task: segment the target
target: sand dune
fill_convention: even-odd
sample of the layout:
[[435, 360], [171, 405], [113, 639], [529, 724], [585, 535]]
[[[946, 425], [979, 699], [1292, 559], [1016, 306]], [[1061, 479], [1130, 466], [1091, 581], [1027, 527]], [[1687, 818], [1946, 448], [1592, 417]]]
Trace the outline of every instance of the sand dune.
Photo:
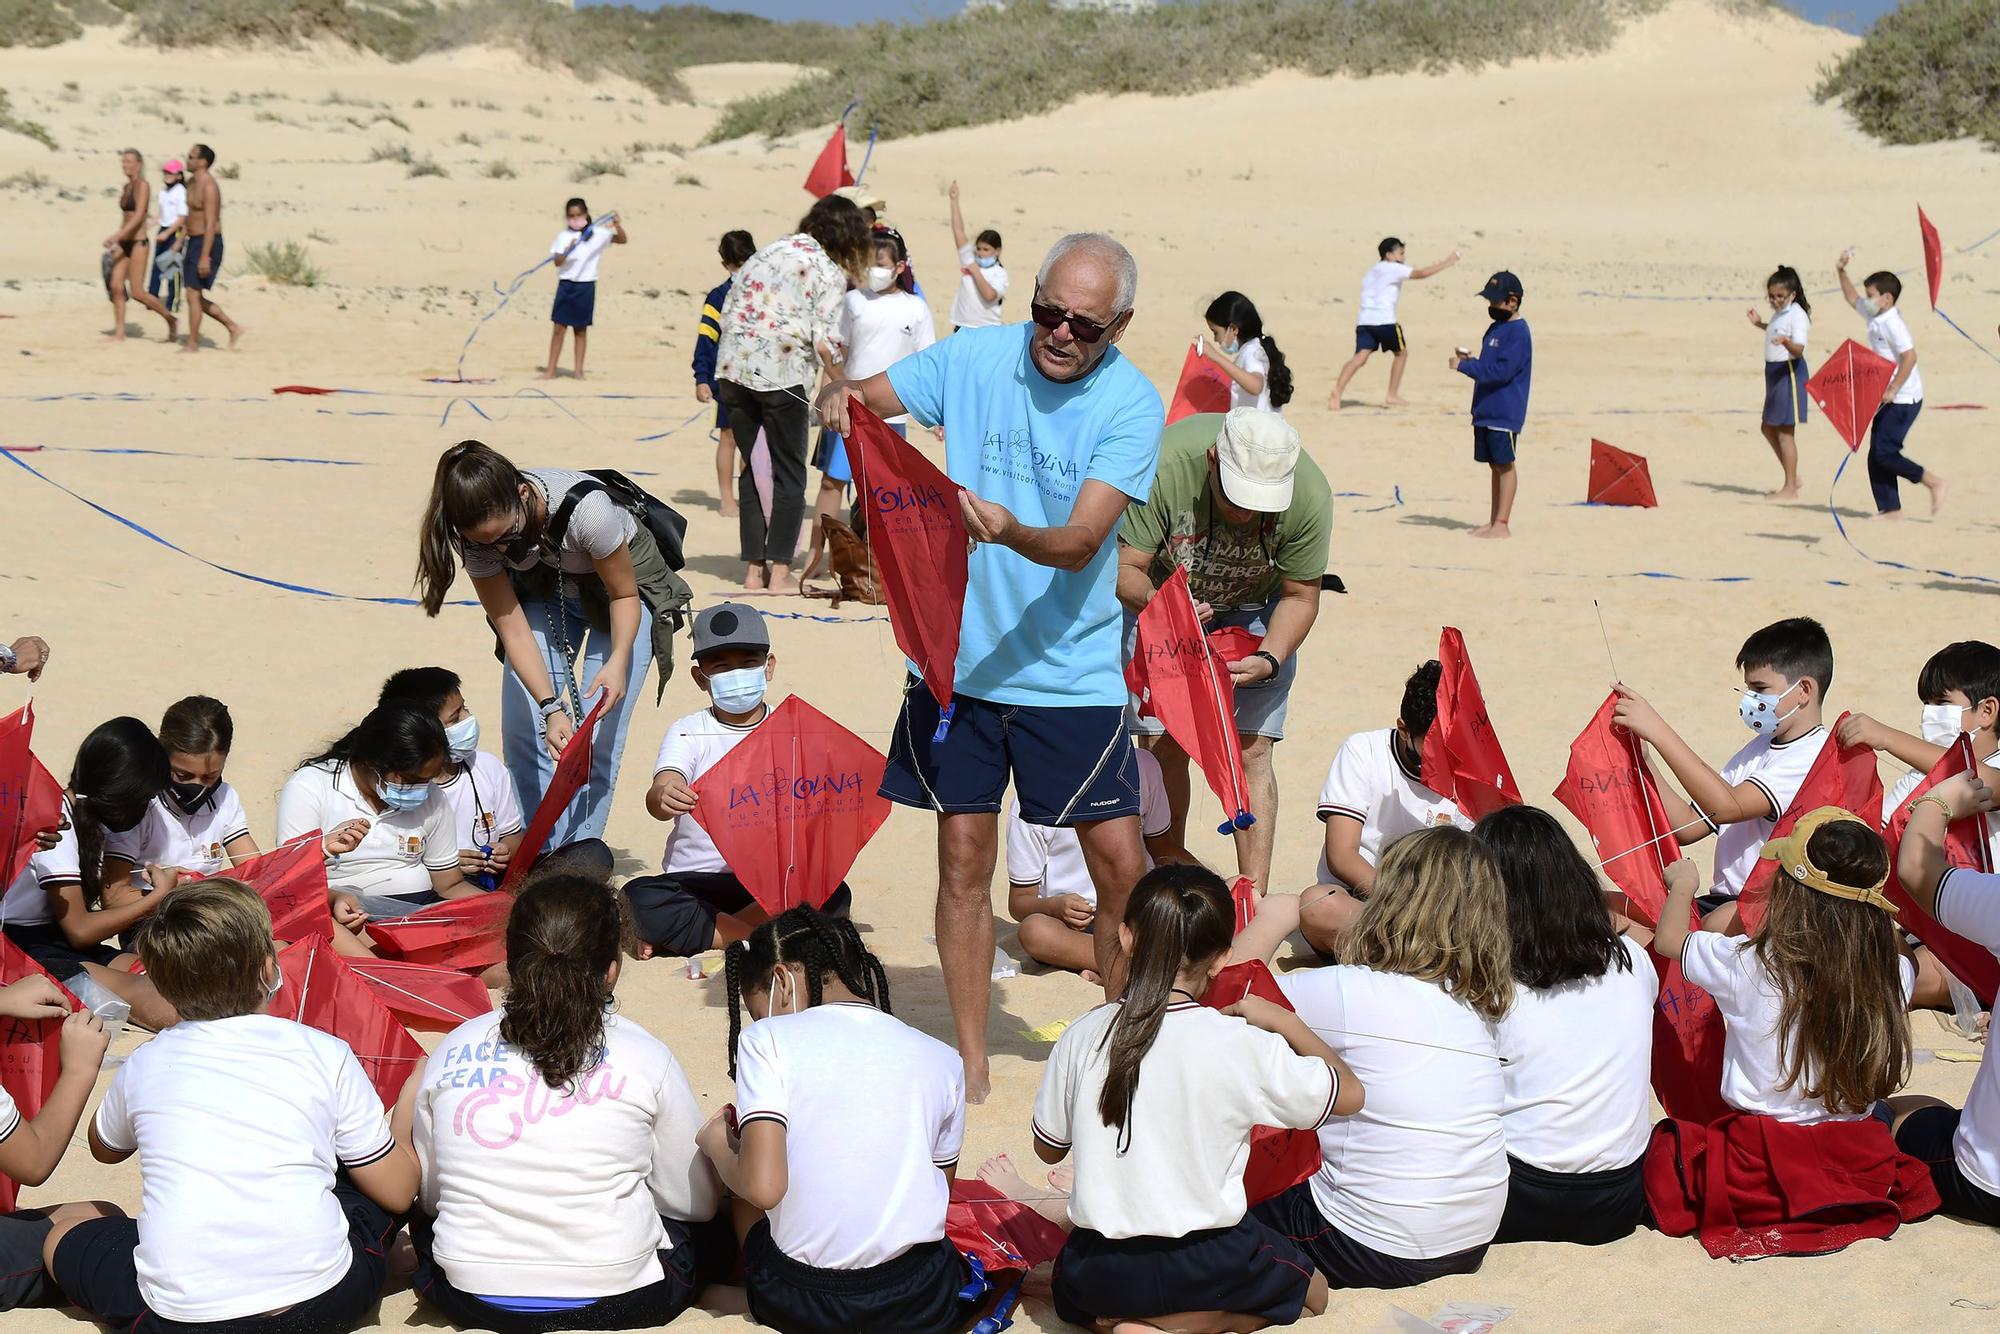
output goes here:
[[[1402, 680], [1448, 622], [1464, 629], [1514, 768], [1531, 796], [1548, 792], [1611, 675], [1590, 602], [1600, 601], [1619, 669], [1714, 759], [1740, 744], [1729, 662], [1744, 633], [1783, 614], [1816, 614], [1832, 629], [1840, 666], [1831, 704], [1913, 724], [1917, 666], [1947, 640], [1994, 635], [1994, 585], [1868, 563], [1838, 535], [1824, 503], [1841, 447], [1817, 420], [1802, 438], [1807, 502], [1767, 504], [1774, 468], [1756, 430], [1759, 347], [1742, 311], [1781, 260], [1824, 288], [1845, 244], [1865, 269], [1919, 264], [1913, 205], [1920, 198], [1953, 248], [2000, 228], [2000, 161], [1971, 144], [1885, 149], [1809, 97], [1816, 70], [1853, 39], [1782, 17], [1746, 19], [1683, 0], [1596, 57], [1434, 77], [1317, 80], [1288, 76], [1186, 99], [1094, 98], [1045, 117], [881, 145], [871, 169], [943, 319], [953, 272], [943, 188], [956, 176], [974, 225], [1000, 227], [1019, 281], [1060, 231], [1103, 226], [1127, 238], [1141, 261], [1140, 309], [1125, 348], [1167, 389], [1210, 296], [1229, 286], [1254, 296], [1301, 382], [1291, 415], [1340, 492], [1333, 561], [1353, 593], [1329, 598], [1306, 654], [1284, 745], [1279, 879], [1308, 881], [1320, 838], [1311, 800], [1340, 739], [1392, 719]], [[0, 50], [0, 84], [62, 147], [1, 135], [0, 440], [49, 477], [218, 565], [358, 596], [407, 593], [417, 512], [438, 448], [474, 433], [524, 462], [626, 467], [689, 511], [697, 593], [718, 597], [738, 573], [686, 367], [698, 298], [717, 278], [713, 239], [731, 226], [768, 238], [797, 219], [815, 136], [693, 148], [727, 97], [784, 81], [782, 66], [691, 70], [696, 104], [664, 107], [622, 81], [584, 84], [498, 52], [469, 51], [398, 67], [340, 50], [160, 55], [96, 34], [55, 50]], [[37, 690], [41, 753], [60, 772], [85, 730], [114, 711], [148, 717], [197, 688], [231, 703], [241, 738], [231, 774], [265, 835], [285, 771], [359, 713], [391, 668], [438, 660], [467, 673], [473, 705], [497, 724], [496, 674], [479, 617], [314, 597], [230, 577], [108, 521], [22, 471], [2, 468], [7, 635], [38, 631], [56, 644], [55, 669]], [[1317, 1330], [1378, 1328], [1392, 1303], [1421, 1316], [1454, 1299], [1516, 1307], [1509, 1330], [1866, 1328], [1973, 1328], [2000, 1299], [1991, 1232], [1935, 1220], [1823, 1262], [1720, 1266], [1691, 1243], [1647, 1235], [1595, 1252], [1498, 1249], [1480, 1274], [1401, 1294], [1339, 1293]], [[249, 330], [240, 352], [177, 356], [157, 338], [108, 347], [95, 246], [115, 224], [116, 148], [134, 143], [156, 164], [201, 139], [226, 167], [228, 266], [217, 297]], [[1991, 412], [2000, 406], [1995, 366], [1926, 313], [1913, 285], [1908, 305], [1931, 398], [1909, 452], [1956, 483], [1944, 516], [1849, 529], [1876, 557], [1963, 573], [2000, 576], [2000, 488], [1990, 464]], [[1486, 478], [1469, 460], [1465, 386], [1442, 359], [1483, 327], [1478, 281], [1500, 266], [1522, 275], [1539, 356], [1514, 543], [1471, 543], [1460, 531], [1484, 518]], [[529, 390], [546, 342], [547, 274], [484, 327], [465, 366], [492, 385], [437, 386], [493, 291], [542, 255], [571, 192], [626, 215], [633, 243], [607, 258], [589, 383]], [[930, 823], [902, 811], [862, 857], [859, 912], [890, 969], [899, 1013], [949, 1032], [930, 934]], [[1402, 315], [1416, 349], [1402, 413], [1322, 408], [1350, 341], [1359, 276], [1388, 232], [1424, 261], [1464, 244], [1465, 265], [1410, 289]], [[880, 743], [894, 711], [898, 657], [886, 625], [850, 608], [838, 623], [779, 622], [780, 682]], [[973, 1118], [966, 1159], [1028, 1150], [1028, 1107], [1046, 1047], [1024, 1031], [1087, 1008], [1094, 994], [1075, 978], [1022, 976], [995, 987], [995, 1098]], [[722, 992], [665, 963], [628, 970], [623, 1005], [675, 1045], [705, 1100], [724, 1101]], [[612, 835], [631, 870], [656, 858], [661, 835], [637, 801], [665, 723], [696, 705], [684, 676], [633, 727]], [[1653, 512], [1580, 508], [1591, 436], [1649, 455], [1661, 503]], [[1949, 259], [1945, 306], [1977, 333], [2000, 317], [1992, 247]], [[98, 1196], [136, 1205], [136, 1177], [77, 1154], [29, 1201]], [[268, 287], [243, 262], [253, 244], [304, 241], [326, 280], [313, 290]], [[1835, 295], [1817, 306], [1813, 361], [1861, 328]], [[1912, 1087], [1961, 1099], [1973, 1067], [1928, 1061]], [[370, 150], [405, 141], [450, 174], [414, 179]], [[572, 167], [595, 154], [622, 159], [626, 174], [572, 184]], [[434, 1323], [404, 1293], [383, 1302], [384, 1324]], [[1857, 465], [1833, 499], [1848, 517], [1869, 506]], [[1921, 1016], [1919, 1047], [1973, 1050]], [[319, 398], [270, 395], [290, 382], [367, 391]], [[1029, 1301], [1026, 1327], [1059, 1329], [1045, 1301]], [[55, 1331], [64, 1318], [36, 1313], [11, 1327]], [[1379, 362], [1352, 392], [1380, 397]]]

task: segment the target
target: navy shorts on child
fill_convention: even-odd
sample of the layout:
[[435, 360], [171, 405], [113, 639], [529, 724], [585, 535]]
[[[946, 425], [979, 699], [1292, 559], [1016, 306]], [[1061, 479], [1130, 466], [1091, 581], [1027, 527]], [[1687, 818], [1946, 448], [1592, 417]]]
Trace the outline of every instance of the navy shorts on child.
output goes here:
[[1400, 325], [1392, 323], [1376, 325], [1357, 325], [1355, 351], [1360, 352], [1382, 351], [1393, 355], [1402, 353], [1406, 346]]
[[1635, 1231], [1645, 1216], [1643, 1157], [1626, 1166], [1602, 1171], [1566, 1173], [1547, 1170], [1509, 1156], [1509, 1195], [1495, 1242], [1548, 1241], [1597, 1246], [1621, 1239]]
[[963, 1256], [945, 1239], [914, 1246], [882, 1264], [856, 1269], [827, 1269], [806, 1265], [784, 1254], [773, 1241], [768, 1220], [759, 1220], [744, 1241], [747, 1300], [755, 1322], [788, 1334], [847, 1334], [851, 1331], [895, 1331], [899, 1334], [947, 1334], [966, 1325], [971, 1310], [962, 1297], [971, 1277]]
[[1765, 384], [1761, 423], [1770, 426], [1797, 426], [1805, 423], [1809, 415], [1809, 398], [1805, 387], [1811, 373], [1802, 359], [1764, 363]]
[[1056, 1312], [1065, 1321], [1086, 1327], [1108, 1319], [1138, 1320], [1196, 1310], [1218, 1310], [1260, 1318], [1274, 1325], [1290, 1325], [1301, 1316], [1313, 1273], [1313, 1262], [1295, 1243], [1255, 1217], [1247, 1215], [1233, 1227], [1200, 1231], [1176, 1238], [1147, 1237], [1109, 1238], [1087, 1228], [1074, 1228], [1054, 1265], [1053, 1295]]
[[[753, 895], [732, 872], [656, 873], [627, 880], [623, 887], [638, 938], [652, 945], [659, 955], [697, 956], [714, 948], [715, 923], [720, 914], [739, 914], [756, 905]], [[851, 905], [851, 890], [843, 881], [819, 908], [831, 916], [848, 916]]]
[[595, 282], [559, 279], [551, 316], [552, 324], [574, 329], [587, 329], [592, 325], [594, 313]]
[[1453, 1254], [1430, 1258], [1406, 1258], [1381, 1252], [1344, 1234], [1320, 1212], [1312, 1192], [1312, 1181], [1306, 1181], [1252, 1208], [1251, 1214], [1300, 1247], [1333, 1288], [1398, 1288], [1418, 1285], [1443, 1276], [1477, 1272], [1489, 1247], [1482, 1244]]
[[1517, 433], [1496, 427], [1474, 426], [1474, 457], [1476, 462], [1498, 466], [1513, 464], [1516, 458]]
[[0, 1311], [57, 1304], [57, 1294], [43, 1266], [43, 1247], [53, 1226], [42, 1210], [29, 1209], [0, 1215]]
[[1899, 1150], [1925, 1163], [1942, 1202], [1942, 1214], [1994, 1226], [2000, 1226], [2000, 1198], [1971, 1179], [1957, 1161], [1955, 1142], [1963, 1114], [1960, 1109], [1933, 1105], [1911, 1112], [1894, 1135]]

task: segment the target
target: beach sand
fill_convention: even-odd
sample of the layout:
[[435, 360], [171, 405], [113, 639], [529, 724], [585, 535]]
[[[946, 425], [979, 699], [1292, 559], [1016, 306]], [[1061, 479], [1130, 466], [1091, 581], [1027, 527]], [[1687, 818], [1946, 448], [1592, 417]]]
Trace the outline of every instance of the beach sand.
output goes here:
[[[1913, 727], [1917, 668], [1942, 643], [1994, 634], [1995, 587], [1924, 570], [2000, 575], [2000, 488], [1989, 461], [1993, 411], [2000, 403], [1995, 367], [1925, 310], [1914, 206], [1920, 198], [1952, 250], [1994, 229], [2000, 160], [1970, 143], [1884, 148], [1809, 96], [1818, 69], [1854, 39], [1781, 16], [1748, 19], [1682, 0], [1598, 56], [1447, 75], [1321, 80], [1287, 76], [1183, 99], [1091, 98], [1047, 116], [880, 145], [868, 176], [905, 232], [941, 325], [955, 284], [944, 187], [959, 178], [970, 225], [1002, 230], [1021, 306], [1041, 250], [1063, 230], [1106, 227], [1133, 246], [1143, 276], [1126, 350], [1167, 394], [1211, 296], [1229, 286], [1253, 295], [1299, 379], [1294, 421], [1339, 492], [1332, 564], [1352, 591], [1327, 598], [1302, 662], [1284, 744], [1277, 881], [1309, 883], [1321, 838], [1312, 799], [1342, 738], [1393, 721], [1403, 680], [1449, 624], [1463, 628], [1500, 736], [1528, 798], [1543, 801], [1613, 676], [1591, 602], [1599, 602], [1618, 668], [1713, 762], [1740, 746], [1731, 659], [1744, 634], [1783, 615], [1819, 616], [1838, 650], [1831, 704]], [[301, 594], [216, 568], [368, 598], [409, 593], [419, 508], [439, 449], [474, 434], [523, 463], [623, 467], [689, 514], [690, 579], [705, 604], [741, 577], [687, 367], [700, 296], [719, 279], [714, 239], [731, 226], [778, 236], [811, 202], [799, 186], [825, 134], [627, 156], [625, 144], [696, 144], [726, 98], [789, 79], [783, 66], [692, 70], [697, 104], [665, 107], [614, 79], [589, 85], [483, 50], [397, 67], [343, 50], [161, 54], [96, 34], [50, 51], [0, 50], [0, 83], [63, 147], [0, 135], [0, 176], [39, 171], [50, 186], [1, 188], [0, 441], [49, 478], [186, 550], [181, 555], [14, 468], [0, 469], [7, 637], [39, 632], [56, 650], [36, 697], [39, 754], [61, 775], [87, 729], [118, 711], [154, 720], [170, 700], [200, 690], [230, 703], [239, 734], [230, 774], [268, 845], [276, 790], [292, 765], [364, 712], [388, 671], [433, 661], [456, 667], [496, 739], [498, 670], [480, 616]], [[1651, 1233], [1593, 1252], [1532, 1245], [1495, 1249], [1479, 1274], [1400, 1293], [1342, 1292], [1310, 1329], [1387, 1329], [1392, 1306], [1425, 1317], [1450, 1300], [1515, 1307], [1508, 1329], [1945, 1329], [1989, 1327], [2000, 1296], [1990, 1231], [1937, 1219], [1831, 1258], [1732, 1266]], [[1862, 325], [1827, 288], [1848, 244], [1860, 272], [1899, 268], [1930, 398], [1909, 452], [1956, 484], [1944, 515], [1874, 525], [1858, 460], [1832, 500], [1858, 543], [1904, 570], [1866, 561], [1836, 532], [1826, 493], [1843, 450], [1818, 413], [1802, 434], [1804, 499], [1771, 504], [1776, 468], [1757, 432], [1760, 341], [1743, 316], [1775, 263], [1797, 264], [1815, 294], [1814, 365]], [[109, 347], [95, 246], [116, 224], [117, 148], [140, 146], [149, 172], [201, 139], [219, 153], [229, 254], [216, 299], [248, 330], [240, 351], [177, 356], [136, 306], [145, 339]], [[1539, 357], [1512, 543], [1469, 541], [1486, 512], [1487, 472], [1470, 460], [1466, 383], [1443, 360], [1485, 327], [1479, 283], [1499, 267], [1522, 276]], [[471, 347], [467, 386], [438, 385], [499, 283], [539, 259], [573, 192], [626, 215], [632, 243], [606, 257], [588, 382], [538, 386], [552, 278], [538, 273]], [[857, 915], [889, 969], [898, 1015], [950, 1037], [931, 934], [932, 822], [899, 810], [856, 866]], [[885, 748], [902, 669], [887, 623], [851, 606], [827, 620], [774, 621], [778, 681]], [[1405, 292], [1409, 409], [1324, 411], [1376, 240], [1393, 232], [1422, 264], [1464, 245], [1464, 264]], [[1082, 1013], [1098, 995], [1075, 977], [1022, 975], [994, 986], [994, 1097], [971, 1115], [963, 1170], [1001, 1149], [1029, 1161], [1029, 1108], [1049, 1044], [1028, 1031]], [[665, 960], [626, 969], [622, 1008], [674, 1046], [707, 1106], [725, 1102], [723, 988]], [[640, 802], [662, 731], [699, 698], [680, 671], [661, 706], [637, 710], [610, 835], [629, 874], [656, 862], [662, 835]], [[1659, 509], [1581, 507], [1592, 436], [1649, 457]], [[2000, 276], [1992, 248], [1948, 257], [1944, 306], [1976, 334], [1994, 325]], [[100, 1167], [79, 1147], [28, 1203], [99, 1197], [136, 1207], [138, 1172]], [[303, 241], [326, 281], [312, 290], [267, 286], [245, 263], [252, 245]], [[1916, 1066], [1911, 1088], [1961, 1101], [1974, 1066], [1933, 1060]], [[1211, 796], [1196, 786], [1194, 850], [1226, 866]], [[407, 141], [450, 174], [413, 180], [370, 148]], [[572, 185], [571, 167], [596, 153], [628, 160], [625, 174]], [[384, 1325], [438, 1324], [405, 1292], [383, 1300]], [[1023, 1326], [1056, 1330], [1044, 1278], [1031, 1286]], [[1920, 1015], [1920, 1049], [1978, 1050]], [[1349, 393], [1379, 403], [1387, 368], [1378, 357]], [[73, 1327], [69, 1316], [9, 1316], [27, 1334]], [[748, 1322], [695, 1314], [676, 1328], [737, 1330]], [[274, 397], [287, 383], [366, 392]], [[828, 614], [824, 605], [785, 601], [771, 612]], [[515, 180], [479, 174], [504, 158]]]

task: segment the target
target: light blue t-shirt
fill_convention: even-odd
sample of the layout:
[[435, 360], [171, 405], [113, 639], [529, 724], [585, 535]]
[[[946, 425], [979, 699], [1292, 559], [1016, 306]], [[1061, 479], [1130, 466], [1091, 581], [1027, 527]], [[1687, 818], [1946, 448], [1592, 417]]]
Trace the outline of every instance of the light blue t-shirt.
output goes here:
[[[1150, 492], [1165, 413], [1156, 388], [1115, 347], [1080, 381], [1059, 385], [1040, 374], [1027, 355], [1032, 323], [966, 329], [891, 366], [886, 374], [901, 403], [923, 423], [944, 425], [947, 475], [980, 498], [1006, 506], [1025, 525], [1045, 527], [1067, 524], [1083, 482], [1096, 479], [1142, 503]], [[1004, 547], [980, 543], [971, 555], [954, 692], [997, 703], [1037, 706], [1123, 705], [1127, 695], [1122, 673], [1122, 613], [1115, 595], [1116, 529], [1087, 567], [1075, 573], [1037, 564]]]

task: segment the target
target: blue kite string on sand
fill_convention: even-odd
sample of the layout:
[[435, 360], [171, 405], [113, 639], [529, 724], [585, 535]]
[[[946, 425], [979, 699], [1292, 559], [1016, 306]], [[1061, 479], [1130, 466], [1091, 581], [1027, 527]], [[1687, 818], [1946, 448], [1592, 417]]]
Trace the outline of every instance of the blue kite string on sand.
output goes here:
[[1957, 573], [1872, 557], [1856, 543], [1848, 532], [1833, 502], [1833, 493], [1848, 463], [1855, 454], [1851, 449], [1847, 456], [1842, 459], [1829, 490], [1827, 509], [1842, 537], [1857, 555], [1875, 565], [1905, 572], [1935, 576], [1947, 579], [1989, 585], [2000, 585], [2000, 579], [1978, 574]]
[[2000, 355], [1997, 355], [1960, 326], [1942, 309], [1934, 306], [1933, 313], [1989, 359], [2000, 362]]
[[367, 466], [357, 461], [290, 456], [241, 456], [211, 453], [161, 450], [131, 447], [90, 447], [36, 445], [32, 446], [0, 446], [0, 450], [13, 453], [48, 452], [142, 456], [188, 459], [209, 459], [230, 461], [337, 466]]
[[[439, 420], [440, 429], [448, 423], [453, 409], [462, 403], [486, 422], [505, 421], [507, 414], [503, 414], [497, 419], [479, 406], [475, 399], [465, 396], [457, 396], [448, 401]], [[535, 395], [546, 401], [587, 429], [594, 430], [556, 397], [535, 386], [524, 386], [508, 396], [510, 400], [517, 400], [526, 395]]]
[[[494, 308], [478, 320], [462, 346], [457, 363], [457, 379], [452, 381], [435, 378], [431, 382], [446, 383], [474, 383], [464, 378], [464, 363], [472, 345], [486, 323], [506, 308], [512, 298], [531, 276], [547, 265], [560, 261], [564, 256], [550, 254], [531, 267], [520, 272], [504, 291], [496, 281], [492, 287], [501, 299]], [[607, 224], [615, 215], [614, 211], [591, 223], [592, 228]]]

